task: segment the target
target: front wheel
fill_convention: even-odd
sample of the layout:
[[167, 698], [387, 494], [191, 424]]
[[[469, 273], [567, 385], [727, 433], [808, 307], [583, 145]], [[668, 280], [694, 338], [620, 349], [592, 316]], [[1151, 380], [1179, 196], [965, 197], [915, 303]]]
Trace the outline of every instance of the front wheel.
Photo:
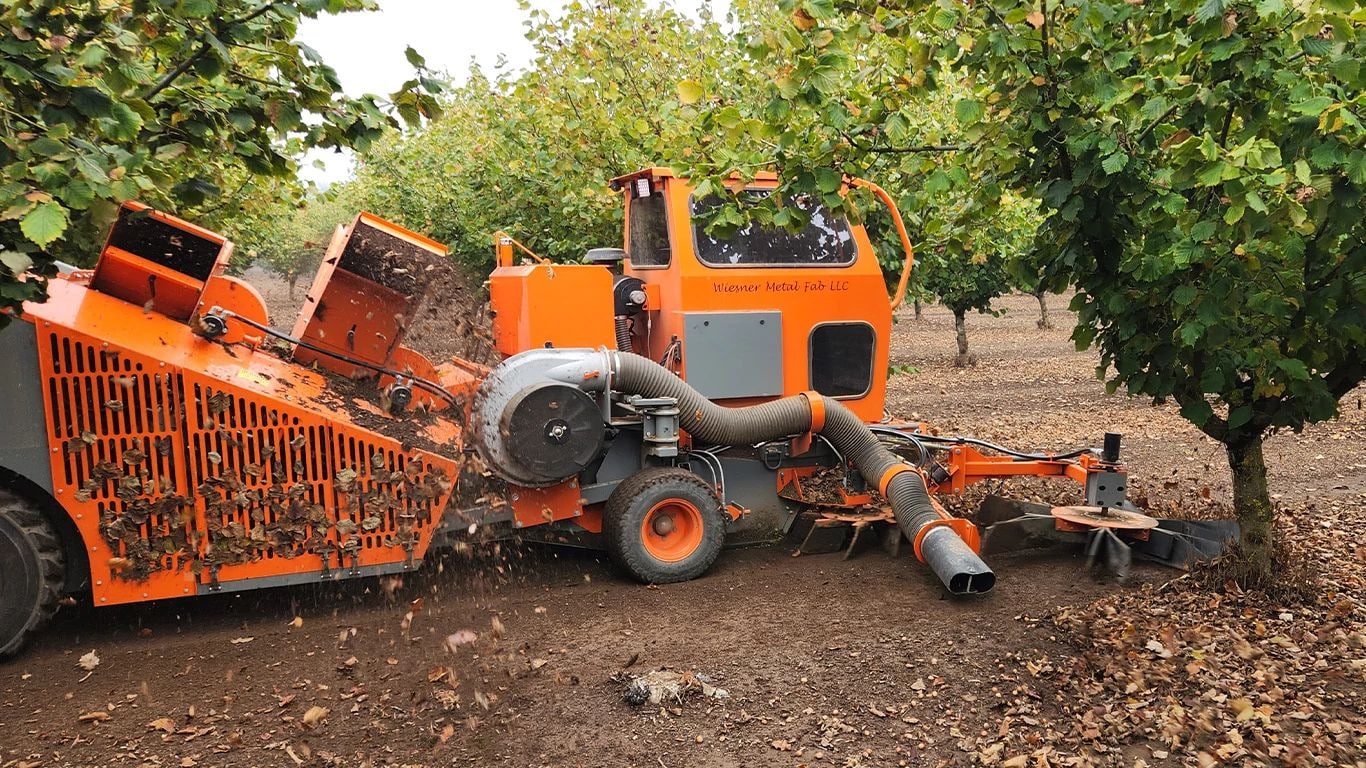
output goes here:
[[63, 555], [56, 535], [43, 515], [22, 499], [0, 490], [0, 658], [11, 656], [21, 648], [25, 640], [48, 620], [56, 610], [62, 585]]
[[672, 583], [690, 580], [704, 573], [716, 559], [724, 544], [726, 517], [714, 492], [701, 478], [685, 470], [667, 467], [642, 469], [618, 485], [606, 503], [603, 526], [606, 548], [612, 559], [635, 578], [646, 583]]

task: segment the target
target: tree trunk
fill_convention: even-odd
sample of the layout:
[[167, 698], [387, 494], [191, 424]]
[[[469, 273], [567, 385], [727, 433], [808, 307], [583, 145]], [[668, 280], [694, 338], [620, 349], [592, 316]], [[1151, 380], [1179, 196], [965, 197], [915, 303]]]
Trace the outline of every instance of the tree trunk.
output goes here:
[[914, 319], [917, 321], [921, 320], [922, 316], [922, 305], [919, 298], [913, 299]]
[[1041, 287], [1033, 293], [1038, 302], [1040, 313], [1040, 318], [1037, 322], [1038, 329], [1052, 329], [1053, 326], [1049, 317], [1046, 297], [1048, 293]]
[[1270, 585], [1273, 575], [1273, 526], [1274, 512], [1269, 495], [1262, 434], [1250, 438], [1227, 444], [1228, 459], [1232, 470], [1234, 506], [1240, 528], [1240, 548], [1245, 568], [1242, 586], [1255, 587]]
[[968, 348], [968, 344], [965, 321], [965, 310], [954, 310], [955, 325], [958, 350], [958, 355], [956, 361], [956, 365], [960, 367], [967, 365], [969, 361]]

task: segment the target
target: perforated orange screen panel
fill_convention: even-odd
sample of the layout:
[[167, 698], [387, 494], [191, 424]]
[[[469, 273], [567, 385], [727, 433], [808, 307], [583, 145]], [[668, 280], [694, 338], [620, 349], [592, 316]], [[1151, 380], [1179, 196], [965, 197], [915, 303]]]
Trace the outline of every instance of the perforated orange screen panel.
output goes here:
[[406, 563], [423, 557], [457, 474], [457, 462], [356, 425], [321, 375], [239, 346], [231, 350], [193, 336], [186, 326], [64, 281], [53, 281], [54, 303], [30, 308], [38, 333], [39, 362], [46, 374], [45, 395], [55, 494], [85, 537], [96, 604], [111, 604], [192, 594], [205, 584]]

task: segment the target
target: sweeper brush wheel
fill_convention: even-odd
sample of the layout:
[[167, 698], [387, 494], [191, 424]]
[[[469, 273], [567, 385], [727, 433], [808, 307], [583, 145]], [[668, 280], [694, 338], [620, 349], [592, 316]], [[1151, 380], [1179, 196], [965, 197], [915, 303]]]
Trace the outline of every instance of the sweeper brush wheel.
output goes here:
[[719, 554], [724, 542], [726, 517], [714, 492], [701, 478], [685, 470], [661, 467], [645, 469], [626, 479], [613, 491], [604, 509], [603, 530], [607, 552], [616, 563], [639, 581], [658, 584], [686, 581], [705, 573]]
[[58, 539], [43, 516], [23, 500], [0, 490], [0, 659], [10, 656], [18, 651], [29, 636], [47, 622], [57, 608], [62, 582], [63, 558]]

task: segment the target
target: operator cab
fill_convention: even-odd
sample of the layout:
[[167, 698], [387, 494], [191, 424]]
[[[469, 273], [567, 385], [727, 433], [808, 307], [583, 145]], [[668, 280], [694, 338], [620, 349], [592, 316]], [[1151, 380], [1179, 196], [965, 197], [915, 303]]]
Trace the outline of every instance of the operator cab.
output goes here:
[[[583, 264], [560, 265], [530, 258], [514, 265], [514, 240], [501, 232], [497, 237], [498, 265], [489, 278], [495, 346], [505, 356], [540, 348], [595, 348], [607, 346], [644, 355], [670, 368], [709, 399], [737, 406], [812, 391], [840, 399], [864, 421], [882, 420], [892, 307], [882, 272], [864, 228], [831, 214], [815, 197], [791, 200], [810, 221], [799, 233], [750, 225], [723, 239], [707, 234], [704, 213], [722, 201], [695, 195], [688, 181], [663, 168], [651, 168], [611, 181], [626, 199], [625, 248], [591, 250]], [[745, 188], [744, 195], [772, 195], [778, 177], [768, 173]]]
[[[813, 390], [842, 400], [863, 419], [877, 422], [883, 415], [891, 310], [883, 274], [863, 227], [831, 214], [814, 196], [790, 200], [810, 221], [797, 233], [749, 224], [726, 239], [707, 234], [705, 212], [721, 204], [719, 197], [697, 197], [688, 182], [664, 168], [652, 168], [612, 180], [612, 186], [624, 193], [626, 208], [626, 256], [622, 275], [643, 285], [647, 304], [629, 326], [634, 351], [665, 362], [708, 398], [742, 404]], [[778, 186], [775, 174], [762, 174], [743, 193], [756, 196], [769, 195]]]

